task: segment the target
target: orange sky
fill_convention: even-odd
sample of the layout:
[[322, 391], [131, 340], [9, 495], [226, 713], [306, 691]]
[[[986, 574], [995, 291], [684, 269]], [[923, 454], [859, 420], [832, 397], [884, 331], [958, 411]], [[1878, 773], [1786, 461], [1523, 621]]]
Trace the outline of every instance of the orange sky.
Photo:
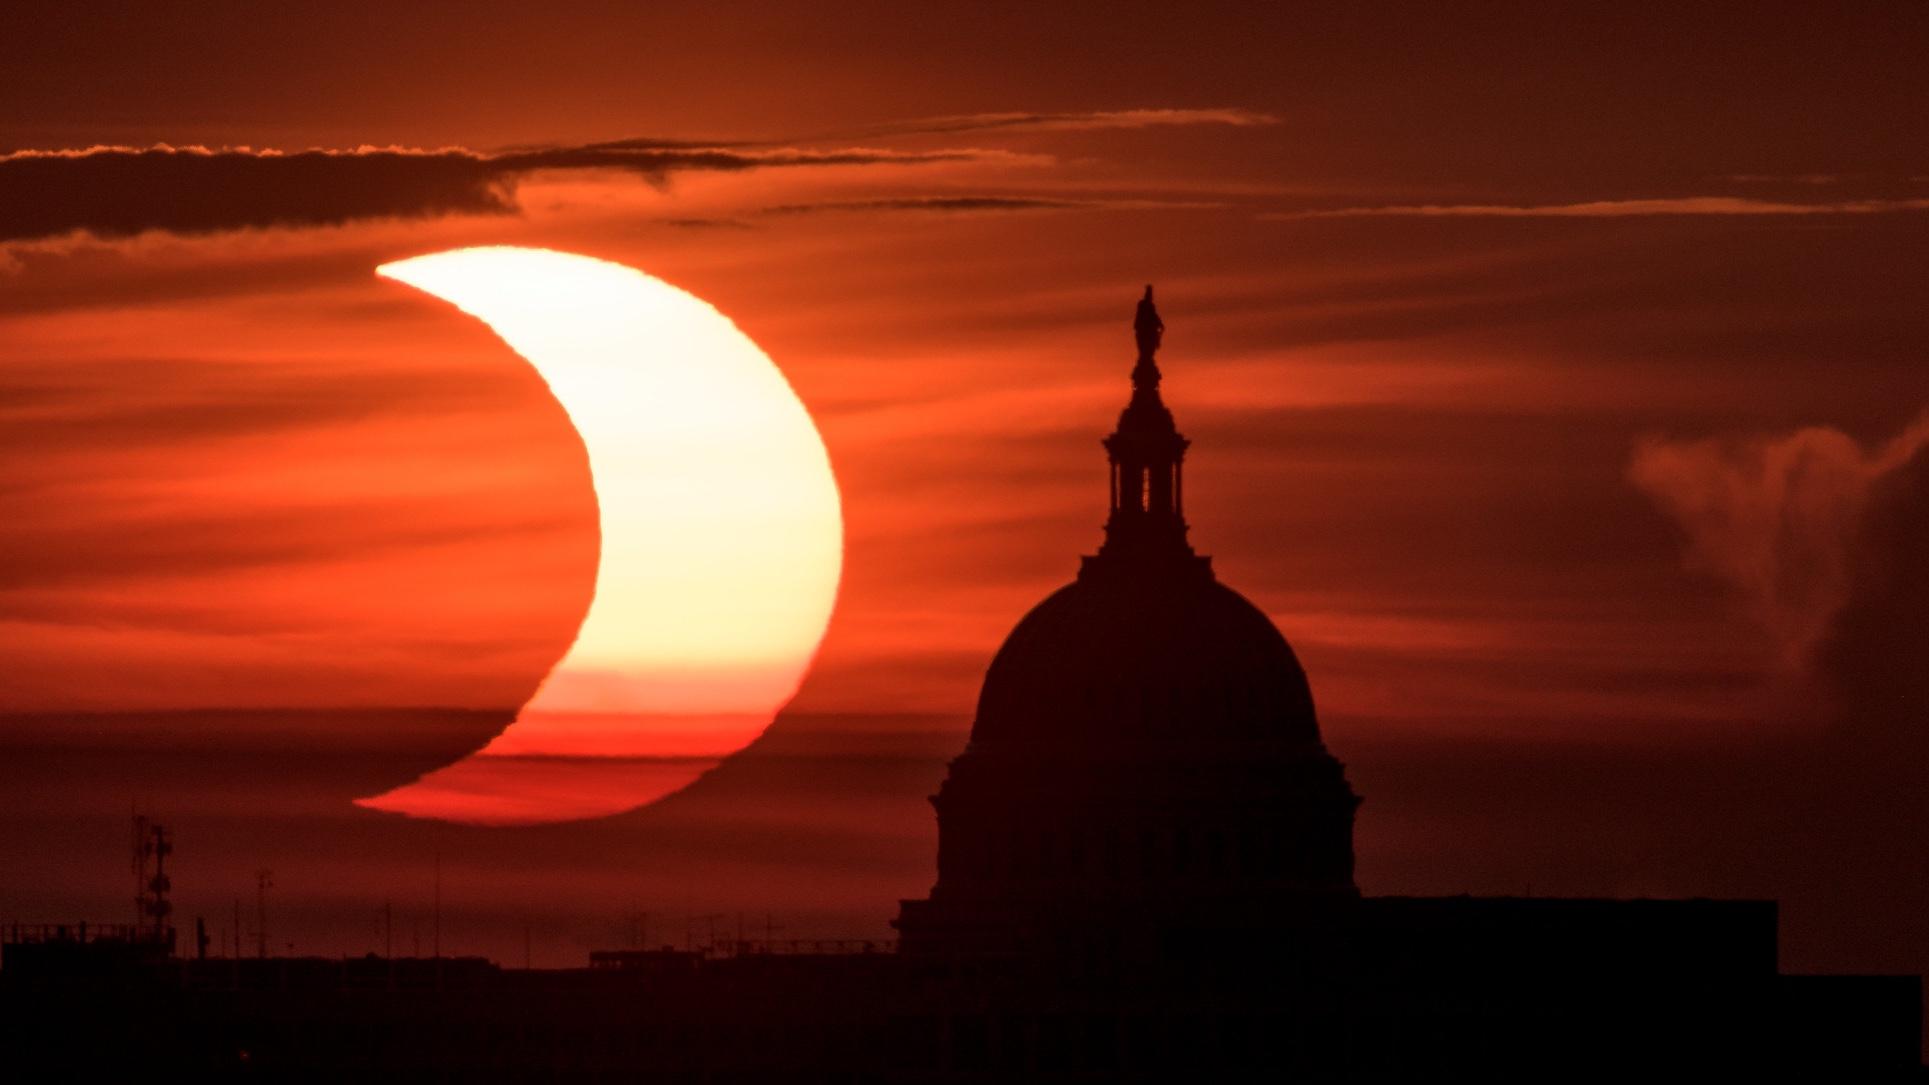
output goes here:
[[[1126, 397], [1132, 301], [1154, 281], [1166, 322], [1165, 395], [1191, 440], [1186, 502], [1197, 547], [1276, 620], [1305, 660], [1334, 750], [1402, 739], [1656, 748], [1685, 740], [1749, 743], [1850, 715], [1881, 732], [1917, 626], [1882, 608], [1910, 578], [1924, 458], [1912, 423], [1929, 403], [1929, 185], [1920, 4], [1766, 15], [1757, 6], [1487, 6], [1467, 15], [1350, 5], [1340, 14], [1245, 7], [741, 5], [727, 23], [708, 5], [463, 5], [459, 16], [356, 2], [298, 16], [215, 3], [203, 18], [148, 8], [15, 7], [0, 103], [0, 710], [436, 706], [514, 710], [567, 645], [592, 588], [595, 506], [572, 433], [534, 373], [480, 325], [372, 273], [385, 260], [489, 242], [555, 247], [634, 265], [714, 303], [772, 355], [819, 423], [843, 492], [847, 549], [842, 595], [798, 711], [968, 716], [984, 665], [1006, 630], [1097, 544], [1106, 482], [1099, 443]], [[10, 741], [98, 736], [45, 715], [10, 723]], [[1454, 889], [1389, 861], [1381, 883]], [[1400, 815], [1408, 856], [1434, 808]], [[895, 808], [923, 818], [919, 776]], [[209, 723], [248, 742], [254, 716]]]
[[[6, 701], [14, 708], [518, 703], [568, 639], [590, 584], [594, 509], [565, 421], [526, 365], [478, 326], [371, 275], [379, 261], [462, 243], [539, 243], [632, 263], [714, 302], [776, 358], [820, 423], [846, 498], [849, 546], [845, 590], [804, 704], [819, 710], [960, 710], [1001, 633], [1094, 543], [1104, 495], [1099, 437], [1124, 397], [1133, 286], [1157, 280], [1169, 323], [1169, 398], [1196, 447], [1189, 479], [1196, 542], [1272, 613], [1307, 657], [1329, 715], [1391, 717], [1434, 728], [1647, 726], [1729, 713], [1773, 646], [1681, 564], [1678, 530], [1626, 477], [1636, 441], [1834, 424], [1876, 441], [1906, 424], [1923, 398], [1914, 284], [1895, 281], [1892, 252], [1929, 222], [1909, 209], [1808, 219], [1735, 213], [1635, 217], [1276, 217], [1305, 200], [1270, 191], [1236, 192], [1180, 148], [1208, 138], [1228, 157], [1277, 146], [1290, 120], [1230, 126], [1205, 117], [1190, 125], [951, 138], [973, 161], [673, 173], [661, 188], [606, 171], [538, 172], [518, 182], [520, 213], [94, 241], [83, 236], [15, 242], [0, 341], [15, 478], [4, 494], [9, 558]], [[987, 193], [1028, 200], [1041, 191], [1094, 206], [936, 211], [908, 203]], [[1156, 191], [1109, 204], [1151, 172], [1165, 176]]]

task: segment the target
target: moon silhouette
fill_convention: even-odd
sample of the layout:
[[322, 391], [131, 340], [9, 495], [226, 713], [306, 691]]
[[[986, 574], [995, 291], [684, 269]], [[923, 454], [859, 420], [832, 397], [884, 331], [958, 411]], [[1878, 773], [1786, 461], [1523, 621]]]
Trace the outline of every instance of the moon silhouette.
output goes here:
[[594, 596], [574, 642], [505, 731], [471, 757], [358, 804], [407, 815], [477, 823], [530, 823], [602, 816], [648, 804], [687, 785], [760, 735], [800, 684], [828, 624], [842, 568], [840, 498], [823, 441], [806, 409], [770, 358], [723, 314], [695, 296], [629, 266], [533, 247], [489, 247], [446, 251], [382, 265], [377, 274], [422, 290], [480, 319], [539, 372], [583, 439], [598, 506], [601, 542]]

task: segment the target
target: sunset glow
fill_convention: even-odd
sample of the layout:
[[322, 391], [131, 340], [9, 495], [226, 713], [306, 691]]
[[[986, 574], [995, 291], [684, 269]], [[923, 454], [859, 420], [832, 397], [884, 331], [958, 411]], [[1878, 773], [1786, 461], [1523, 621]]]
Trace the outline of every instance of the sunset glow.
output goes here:
[[[991, 665], [1020, 624], [1106, 547], [1122, 472], [1105, 443], [1139, 391], [1137, 303], [1150, 283], [1162, 318], [1158, 394], [1183, 439], [1184, 541], [1288, 643], [1310, 686], [1321, 739], [1357, 793], [1354, 878], [1362, 896], [1778, 899], [1777, 964], [1796, 972], [1929, 975], [1929, 275], [1929, 111], [1922, 108], [1929, 5], [1132, 5], [472, 4], [453, 11], [349, 0], [336, 5], [9, 4], [0, 151], [0, 787], [0, 925], [130, 922], [129, 806], [178, 834], [172, 901], [191, 998], [75, 998], [59, 1057], [124, 1050], [133, 1072], [5, 1069], [6, 1080], [110, 1080], [169, 1072], [149, 1039], [210, 1046], [155, 1012], [233, 1003], [231, 962], [315, 955], [318, 984], [370, 954], [585, 970], [593, 953], [752, 940], [899, 939], [892, 918], [974, 848], [942, 846], [934, 798], [970, 744]], [[1147, 828], [1210, 870], [1213, 826], [1249, 851], [1245, 824], [1091, 808], [1112, 782], [1070, 779], [1132, 751], [1098, 739], [1066, 750], [1056, 805], [1010, 809], [1010, 788], [983, 788], [984, 847], [1016, 867], [1107, 866], [1107, 828], [1148, 867]], [[1043, 1069], [1045, 1027], [1069, 1002], [1035, 1018], [981, 1005], [930, 1032], [961, 1053], [972, 1030], [1036, 1041], [1006, 1066]], [[1052, 660], [1115, 637], [1119, 621], [1056, 632], [1026, 703], [1092, 707]], [[764, 1050], [755, 998], [689, 1001], [730, 1034], [684, 1048]], [[503, 1080], [696, 1073], [594, 1066], [602, 1041], [564, 1033], [567, 1063]], [[501, 999], [458, 981], [448, 996], [515, 1018], [551, 981], [513, 978]], [[1092, 664], [1105, 698], [1146, 676], [1138, 638]], [[274, 1031], [358, 1051], [343, 1029], [277, 1008]], [[368, 996], [407, 1011], [429, 987], [377, 967]], [[1189, 678], [1119, 709], [1221, 696]], [[640, 1031], [667, 1019], [612, 1004], [585, 1016]], [[1084, 946], [1145, 945], [1066, 919]], [[1184, 942], [1258, 956], [1186, 920]], [[369, 1064], [341, 1077], [474, 1073]], [[1288, 916], [1251, 898], [1197, 915]], [[1176, 757], [1144, 775], [1153, 784], [1199, 779]], [[1145, 1067], [1144, 1079], [1236, 1077]], [[1188, 632], [1171, 658], [1213, 656]], [[139, 1016], [116, 1036], [107, 1003]], [[1863, 1019], [1822, 995], [1821, 1017]]]
[[575, 642], [510, 728], [482, 751], [485, 757], [570, 756], [677, 759], [674, 772], [652, 762], [641, 791], [604, 790], [595, 802], [497, 816], [463, 783], [461, 766], [363, 803], [404, 813], [475, 820], [546, 820], [616, 812], [672, 792], [756, 737], [796, 689], [828, 622], [841, 568], [841, 509], [827, 454], [809, 415], [769, 358], [723, 314], [696, 297], [636, 270], [591, 258], [538, 249], [494, 247], [441, 253], [383, 265], [378, 274], [419, 288], [481, 319], [537, 368], [583, 438], [600, 513], [601, 547], [594, 598]]

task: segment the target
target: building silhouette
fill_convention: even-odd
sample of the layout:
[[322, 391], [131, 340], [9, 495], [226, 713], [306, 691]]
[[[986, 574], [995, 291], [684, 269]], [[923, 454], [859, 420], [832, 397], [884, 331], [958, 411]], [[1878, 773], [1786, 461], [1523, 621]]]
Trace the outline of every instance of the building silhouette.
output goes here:
[[938, 880], [928, 900], [905, 902], [897, 923], [907, 953], [1037, 950], [1105, 939], [1173, 936], [1250, 912], [1255, 920], [1359, 895], [1353, 879], [1353, 818], [1359, 799], [1322, 743], [1308, 680], [1290, 646], [1266, 615], [1215, 577], [1209, 559], [1192, 551], [1183, 509], [1185, 440], [1162, 400], [1156, 354], [1163, 329], [1148, 286], [1136, 322], [1140, 352], [1132, 373], [1132, 396], [1104, 445], [1109, 459], [1109, 509], [1102, 546], [1082, 561], [1076, 581], [1048, 596], [1018, 624], [989, 665], [969, 742], [934, 799], [939, 831]]
[[1921, 1081], [1921, 985], [1915, 976], [1786, 976], [1778, 970], [1776, 905], [1767, 901], [1370, 897], [1354, 884], [1353, 823], [1360, 801], [1322, 740], [1308, 680], [1288, 643], [1264, 614], [1221, 582], [1189, 543], [1183, 503], [1186, 442], [1161, 398], [1157, 356], [1164, 330], [1148, 287], [1133, 324], [1138, 347], [1130, 400], [1108, 438], [1109, 510], [1103, 542], [1075, 577], [1022, 619], [988, 666], [970, 739], [933, 799], [939, 830], [938, 877], [927, 898], [900, 902], [897, 948], [736, 943], [706, 951], [599, 952], [586, 969], [506, 970], [482, 960], [170, 959], [138, 939], [49, 933], [14, 938], [0, 973], [1, 1062], [29, 1080], [88, 1080], [160, 1067], [210, 1080], [789, 1081], [1553, 1081], [1708, 1080]]

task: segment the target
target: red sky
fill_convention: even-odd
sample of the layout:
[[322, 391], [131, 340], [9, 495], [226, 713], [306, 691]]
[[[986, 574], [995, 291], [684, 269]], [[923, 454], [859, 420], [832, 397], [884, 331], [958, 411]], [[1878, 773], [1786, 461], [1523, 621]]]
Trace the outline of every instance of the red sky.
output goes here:
[[[1680, 745], [1735, 751], [1852, 726], [1913, 745], [1921, 618], [1891, 606], [1918, 553], [1923, 467], [1912, 423], [1929, 403], [1929, 137], [1921, 107], [1929, 13], [1914, 3], [1849, 7], [1487, 5], [1458, 15], [1416, 7], [733, 5], [340, 5], [300, 14], [236, 5], [9, 8], [0, 97], [0, 708], [10, 712], [224, 707], [516, 706], [566, 645], [591, 589], [595, 509], [567, 423], [531, 371], [481, 326], [372, 273], [385, 260], [472, 243], [544, 245], [629, 263], [710, 300], [770, 352], [819, 422], [842, 488], [848, 528], [844, 592], [799, 712], [938, 715], [954, 738], [999, 638], [1097, 543], [1106, 486], [1098, 442], [1126, 396], [1131, 302], [1155, 281], [1166, 320], [1166, 396], [1193, 445], [1186, 488], [1195, 544], [1277, 621], [1305, 660], [1336, 753], [1398, 741], [1510, 751], [1564, 744], [1640, 760]], [[1721, 881], [1682, 858], [1661, 889], [1777, 893], [1827, 880], [1810, 869]], [[1415, 861], [1363, 867], [1378, 889], [1494, 889]], [[916, 834], [863, 888], [921, 888]], [[1397, 835], [1367, 808], [1362, 838], [1415, 857], [1426, 806]], [[21, 743], [92, 735], [46, 715], [11, 725]], [[926, 779], [914, 773], [886, 789], [914, 826]]]

